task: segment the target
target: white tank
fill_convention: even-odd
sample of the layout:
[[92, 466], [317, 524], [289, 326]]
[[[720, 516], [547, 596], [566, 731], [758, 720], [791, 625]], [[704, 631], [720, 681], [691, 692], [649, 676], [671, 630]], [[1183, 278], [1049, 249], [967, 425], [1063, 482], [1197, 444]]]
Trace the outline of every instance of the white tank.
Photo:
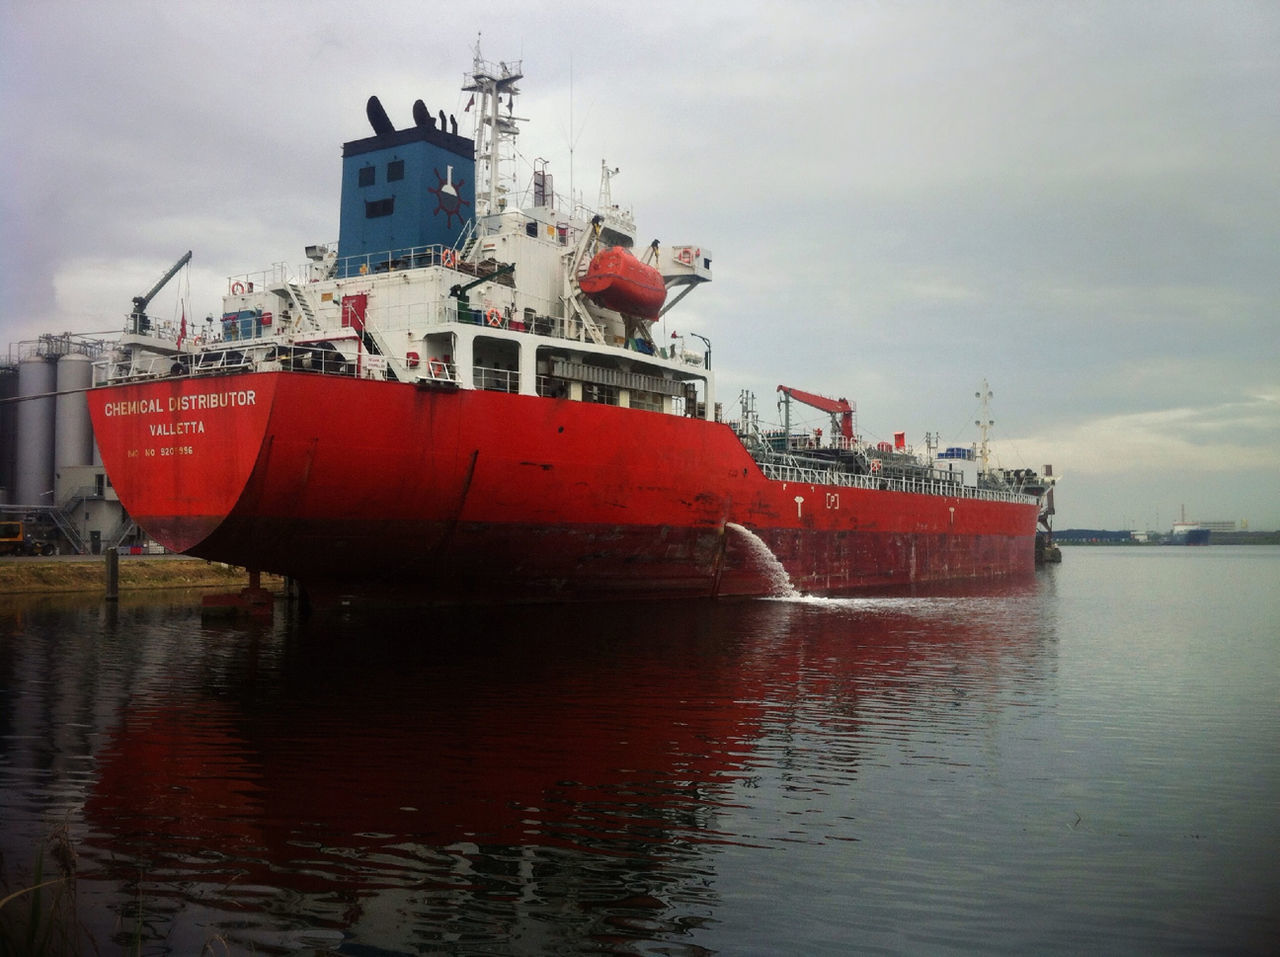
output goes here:
[[57, 391], [55, 421], [54, 469], [56, 474], [66, 467], [92, 465], [93, 447], [93, 435], [85, 390], [92, 385], [92, 361], [87, 355], [69, 352], [57, 361]]
[[[51, 397], [18, 402], [15, 483], [12, 498], [14, 505], [52, 505], [53, 471], [55, 400]], [[22, 360], [19, 365], [18, 397], [48, 394], [55, 391], [56, 364], [43, 358], [33, 357]]]

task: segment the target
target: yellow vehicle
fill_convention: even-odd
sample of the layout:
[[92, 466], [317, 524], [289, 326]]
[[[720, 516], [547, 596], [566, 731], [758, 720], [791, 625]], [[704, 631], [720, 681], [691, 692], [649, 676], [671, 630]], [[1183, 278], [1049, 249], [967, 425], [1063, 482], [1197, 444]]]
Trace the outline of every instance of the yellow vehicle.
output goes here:
[[7, 521], [0, 521], [0, 555], [52, 555], [55, 549], [52, 543], [39, 540], [32, 534], [30, 524], [22, 521]]

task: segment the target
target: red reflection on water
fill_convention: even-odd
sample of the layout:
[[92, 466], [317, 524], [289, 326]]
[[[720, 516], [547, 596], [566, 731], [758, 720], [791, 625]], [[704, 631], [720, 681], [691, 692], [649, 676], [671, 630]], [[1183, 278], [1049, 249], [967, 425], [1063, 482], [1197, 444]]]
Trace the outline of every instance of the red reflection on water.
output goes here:
[[[164, 692], [134, 696], [98, 760], [99, 776], [84, 808], [100, 869], [119, 878], [122, 867], [149, 872], [158, 881], [263, 885], [316, 895], [342, 888], [363, 893], [431, 878], [440, 858], [460, 848], [535, 848], [632, 858], [618, 886], [634, 891], [637, 882], [661, 896], [663, 860], [690, 854], [689, 846], [740, 839], [717, 831], [717, 813], [736, 785], [776, 758], [779, 727], [837, 728], [847, 741], [849, 729], [871, 720], [904, 735], [952, 684], [951, 668], [967, 669], [970, 689], [998, 684], [1008, 668], [1009, 634], [964, 612], [970, 589], [924, 600], [907, 596], [834, 602], [579, 609], [437, 620], [313, 627], [279, 641], [247, 646], [174, 675]], [[841, 775], [856, 776], [859, 752], [842, 753]], [[1034, 586], [1013, 582], [994, 596], [1015, 598]], [[933, 683], [928, 676], [946, 669], [947, 680]]]
[[627, 622], [569, 620], [570, 629], [549, 633], [519, 622], [518, 638], [505, 647], [501, 636], [408, 646], [400, 656], [389, 641], [368, 657], [339, 641], [299, 644], [269, 666], [236, 661], [217, 688], [171, 688], [126, 705], [117, 729], [99, 755], [97, 784], [84, 807], [96, 842], [119, 858], [173, 855], [187, 868], [232, 866], [252, 881], [299, 856], [299, 845], [364, 847], [408, 840], [440, 848], [457, 843], [558, 845], [608, 851], [610, 838], [627, 827], [607, 822], [606, 806], [625, 806], [626, 825], [647, 820], [655, 827], [698, 827], [702, 790], [732, 777], [758, 728], [749, 642], [715, 633], [701, 641], [686, 617], [672, 634], [672, 614], [660, 609], [643, 644]]

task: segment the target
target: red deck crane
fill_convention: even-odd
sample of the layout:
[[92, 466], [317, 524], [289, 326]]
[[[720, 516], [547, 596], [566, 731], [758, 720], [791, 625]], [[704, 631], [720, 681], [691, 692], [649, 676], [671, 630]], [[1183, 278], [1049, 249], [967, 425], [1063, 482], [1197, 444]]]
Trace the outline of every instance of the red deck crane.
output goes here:
[[850, 447], [854, 441], [854, 421], [855, 407], [845, 398], [833, 399], [780, 384], [776, 389], [786, 397], [784, 427], [786, 435], [790, 437], [790, 401], [793, 400], [831, 414], [832, 418], [832, 433], [840, 436], [844, 447]]

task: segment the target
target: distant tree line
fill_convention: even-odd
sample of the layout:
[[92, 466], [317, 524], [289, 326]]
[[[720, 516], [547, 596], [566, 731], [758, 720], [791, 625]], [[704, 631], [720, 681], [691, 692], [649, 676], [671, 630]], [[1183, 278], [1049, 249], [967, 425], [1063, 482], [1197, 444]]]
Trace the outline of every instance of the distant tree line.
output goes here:
[[1128, 530], [1083, 529], [1069, 529], [1063, 530], [1055, 529], [1053, 533], [1054, 541], [1059, 544], [1070, 544], [1103, 543], [1109, 544], [1128, 543], [1135, 541], [1132, 532]]

